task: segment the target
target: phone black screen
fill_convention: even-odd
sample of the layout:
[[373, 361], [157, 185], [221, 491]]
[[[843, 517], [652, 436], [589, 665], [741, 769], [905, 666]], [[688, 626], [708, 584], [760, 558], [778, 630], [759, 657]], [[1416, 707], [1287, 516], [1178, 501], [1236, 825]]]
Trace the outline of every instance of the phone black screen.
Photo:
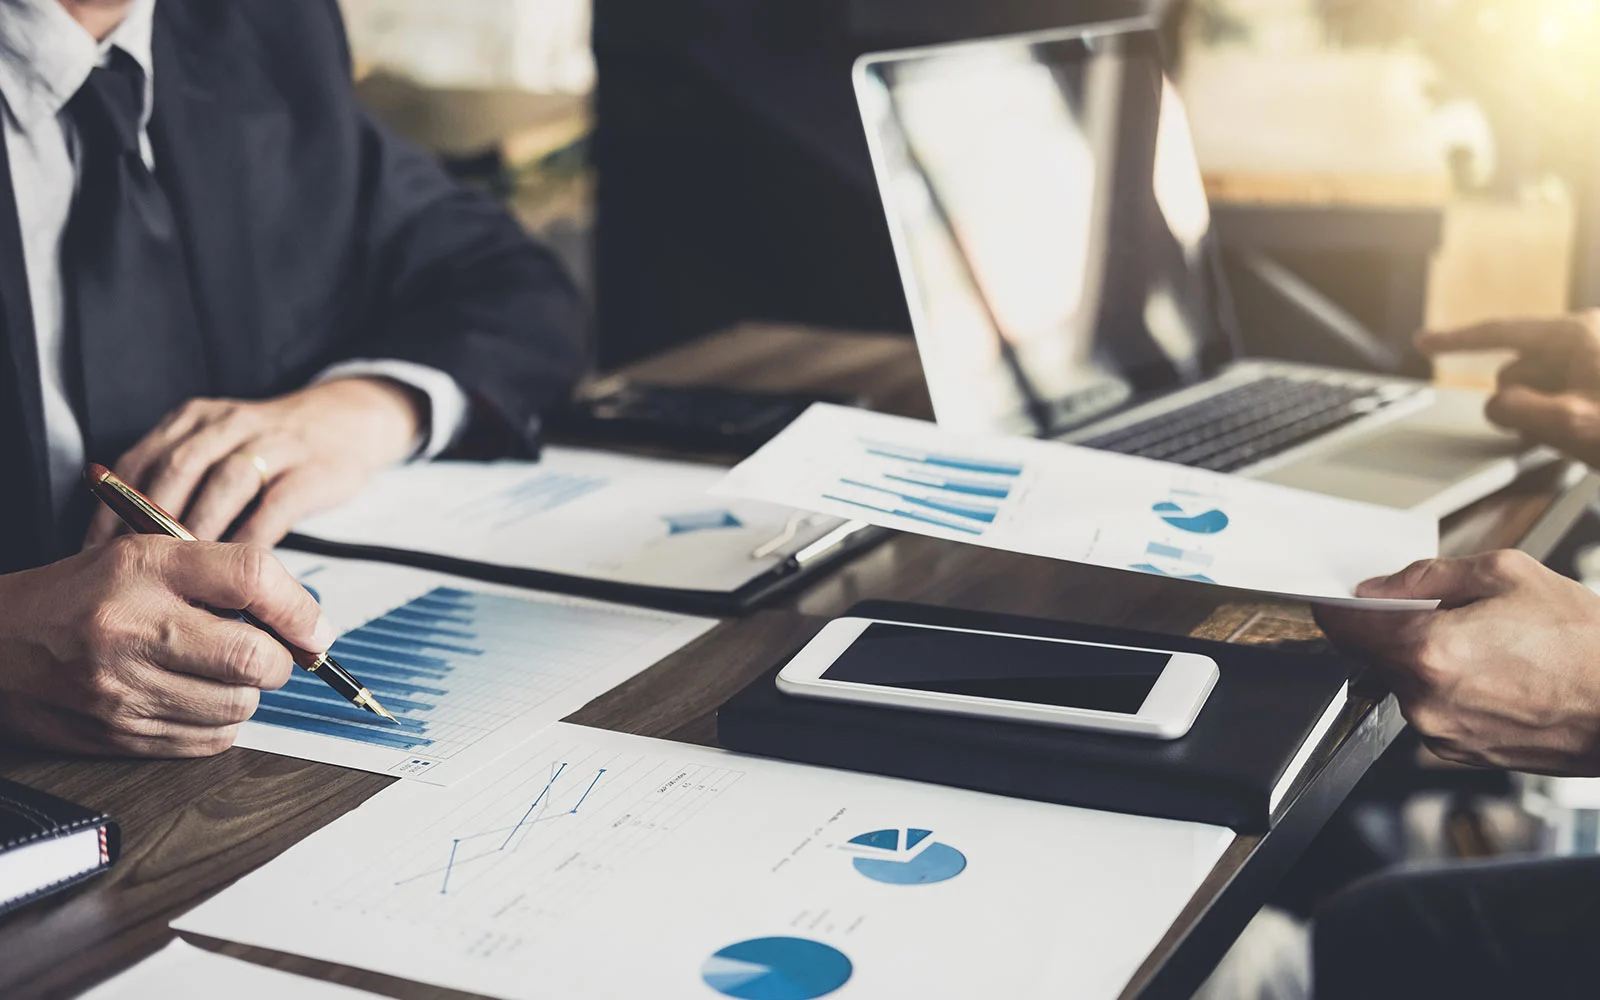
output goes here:
[[821, 676], [831, 680], [1136, 715], [1170, 658], [1170, 653], [1120, 649], [873, 622]]

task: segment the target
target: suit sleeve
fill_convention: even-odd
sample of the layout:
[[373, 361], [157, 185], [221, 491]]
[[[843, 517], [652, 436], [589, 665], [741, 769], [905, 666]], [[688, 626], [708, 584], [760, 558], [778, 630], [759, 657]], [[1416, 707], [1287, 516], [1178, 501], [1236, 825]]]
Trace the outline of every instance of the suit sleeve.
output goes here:
[[349, 105], [359, 136], [365, 223], [361, 231], [366, 296], [362, 337], [351, 356], [376, 359], [391, 358], [431, 367], [451, 376], [471, 400], [471, 430], [505, 437], [536, 448], [542, 412], [563, 401], [588, 361], [589, 318], [579, 293], [552, 251], [532, 240], [502, 207], [484, 195], [456, 183], [429, 154], [393, 134], [356, 105], [352, 94]]

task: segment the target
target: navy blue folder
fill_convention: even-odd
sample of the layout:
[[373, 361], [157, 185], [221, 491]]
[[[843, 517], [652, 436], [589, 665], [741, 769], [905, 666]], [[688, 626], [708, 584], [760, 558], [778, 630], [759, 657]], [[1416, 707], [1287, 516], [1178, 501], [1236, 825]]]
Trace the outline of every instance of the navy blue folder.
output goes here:
[[1203, 653], [1218, 662], [1220, 679], [1187, 736], [1168, 741], [788, 696], [777, 691], [774, 678], [789, 657], [730, 699], [717, 713], [719, 743], [728, 749], [776, 758], [954, 786], [1024, 798], [1230, 826], [1242, 832], [1266, 831], [1274, 820], [1275, 797], [1298, 779], [1291, 769], [1318, 730], [1336, 719], [1356, 663], [1336, 654], [1294, 652], [1089, 625], [887, 602], [865, 602], [850, 609], [849, 616]]

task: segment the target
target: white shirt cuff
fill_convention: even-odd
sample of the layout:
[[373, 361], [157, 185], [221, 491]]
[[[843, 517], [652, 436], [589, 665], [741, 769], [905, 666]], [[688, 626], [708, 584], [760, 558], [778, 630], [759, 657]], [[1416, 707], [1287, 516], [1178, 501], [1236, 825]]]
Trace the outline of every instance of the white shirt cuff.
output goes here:
[[466, 428], [470, 412], [469, 396], [451, 376], [430, 366], [394, 359], [355, 359], [336, 364], [322, 371], [311, 383], [316, 384], [342, 378], [386, 378], [420, 392], [428, 399], [429, 411], [424, 426], [419, 432], [410, 461], [431, 460], [457, 441]]

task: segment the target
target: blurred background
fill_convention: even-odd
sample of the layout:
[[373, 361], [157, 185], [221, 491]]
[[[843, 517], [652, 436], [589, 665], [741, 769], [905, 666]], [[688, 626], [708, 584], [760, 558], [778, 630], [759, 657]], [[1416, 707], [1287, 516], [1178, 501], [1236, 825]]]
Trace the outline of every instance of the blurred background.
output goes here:
[[[1487, 315], [1544, 313], [1600, 301], [1600, 149], [1594, 121], [1600, 5], [1590, 0], [677, 0], [343, 0], [367, 102], [385, 121], [441, 153], [457, 171], [512, 199], [525, 222], [557, 246], [594, 299], [599, 319], [599, 364], [608, 369], [742, 321], [761, 320], [864, 331], [910, 329], [847, 72], [862, 51], [1140, 14], [1163, 19], [1174, 73], [1188, 101], [1223, 243], [1255, 265], [1234, 276], [1248, 327], [1274, 326], [1280, 297], [1256, 273], [1305, 282], [1378, 335], [1401, 341], [1422, 324], [1455, 324]], [[1466, 361], [1444, 376], [1482, 382], [1494, 363]], [[1284, 343], [1251, 345], [1261, 352], [1294, 357], [1307, 349], [1286, 333]]]
[[[863, 51], [1136, 15], [1160, 17], [1172, 73], [1187, 102], [1226, 265], [1252, 353], [1359, 366], [1326, 331], [1331, 325], [1402, 348], [1418, 328], [1600, 306], [1600, 0], [671, 0], [343, 0], [364, 99], [379, 118], [436, 151], [455, 172], [510, 202], [525, 224], [557, 248], [592, 300], [598, 317], [597, 364], [601, 373], [732, 326], [909, 334], [909, 322], [848, 73]], [[1600, 839], [1600, 786], [1453, 769], [1432, 760], [1433, 786], [1419, 794], [1409, 779], [1388, 795], [1380, 768], [1355, 798], [1352, 842], [1322, 845], [1321, 863], [1490, 855], [1514, 851], [1594, 852]], [[1434, 374], [1443, 381], [1490, 385], [1500, 359], [1464, 357]], [[1574, 545], [1556, 561], [1575, 576], [1600, 580], [1597, 550]]]

